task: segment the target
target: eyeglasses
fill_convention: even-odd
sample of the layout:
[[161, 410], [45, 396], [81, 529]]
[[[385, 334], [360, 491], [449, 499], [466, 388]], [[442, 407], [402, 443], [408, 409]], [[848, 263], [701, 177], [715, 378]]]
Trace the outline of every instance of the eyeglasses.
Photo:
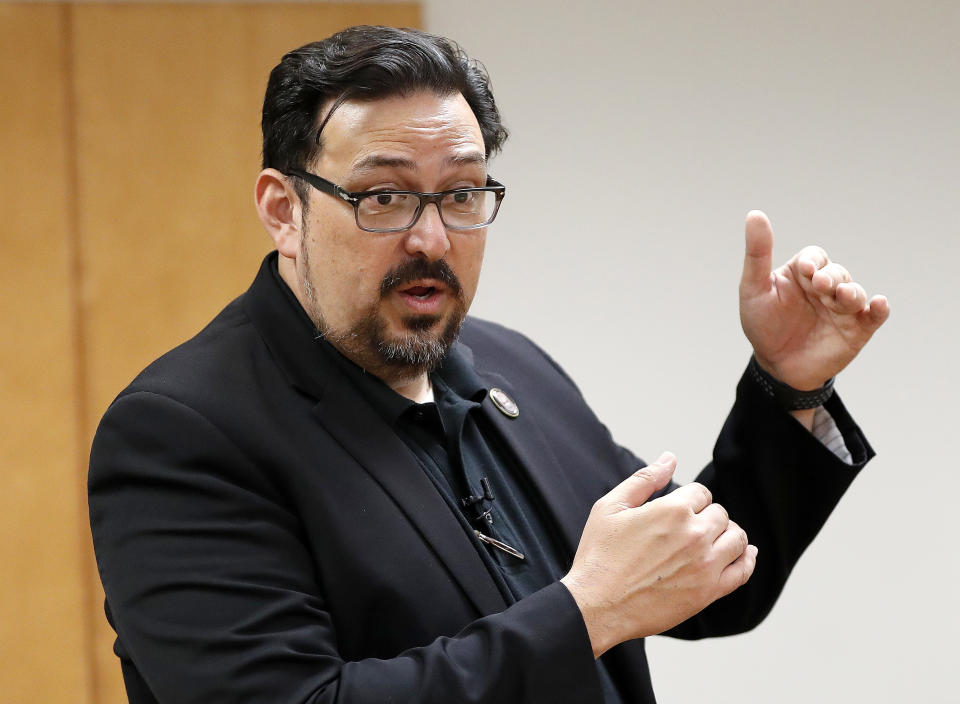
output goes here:
[[486, 186], [477, 188], [461, 188], [433, 193], [396, 190], [378, 190], [355, 192], [348, 192], [340, 186], [317, 175], [292, 168], [287, 174], [301, 178], [317, 190], [342, 199], [353, 206], [358, 227], [366, 232], [383, 233], [403, 231], [413, 227], [419, 219], [428, 203], [436, 204], [441, 220], [445, 227], [455, 230], [472, 230], [488, 226], [495, 218], [505, 193], [506, 186], [487, 176]]

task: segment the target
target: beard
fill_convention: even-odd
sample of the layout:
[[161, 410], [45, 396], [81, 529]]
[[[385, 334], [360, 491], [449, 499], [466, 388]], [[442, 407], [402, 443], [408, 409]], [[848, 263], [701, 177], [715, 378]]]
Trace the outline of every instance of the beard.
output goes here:
[[[347, 329], [336, 329], [326, 323], [316, 301], [315, 290], [310, 279], [310, 269], [306, 247], [302, 252], [303, 268], [297, 267], [301, 286], [311, 304], [309, 313], [319, 335], [326, 339], [356, 364], [384, 380], [395, 381], [414, 378], [438, 368], [456, 339], [468, 311], [461, 284], [445, 260], [428, 261], [421, 259], [411, 259], [388, 272], [381, 281], [378, 299], [372, 303], [358, 320]], [[400, 320], [402, 330], [399, 334], [389, 335], [387, 321], [381, 311], [382, 304], [393, 291], [409, 283], [426, 278], [442, 281], [455, 303], [444, 319], [444, 315], [409, 315]]]

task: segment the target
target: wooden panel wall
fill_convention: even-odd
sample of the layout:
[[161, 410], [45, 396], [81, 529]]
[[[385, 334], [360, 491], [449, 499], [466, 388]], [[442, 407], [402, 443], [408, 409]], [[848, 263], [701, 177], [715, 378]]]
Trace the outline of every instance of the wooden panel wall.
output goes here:
[[285, 51], [355, 23], [420, 26], [418, 4], [84, 4], [0, 5], [0, 140], [8, 167], [0, 172], [3, 251], [0, 265], [4, 338], [0, 351], [0, 412], [4, 430], [0, 447], [0, 521], [4, 574], [0, 579], [0, 702], [116, 704], [126, 701], [90, 546], [85, 493], [86, 459], [94, 428], [109, 402], [147, 362], [194, 333], [228, 301], [247, 287], [270, 244], [253, 210], [253, 183], [259, 168], [259, 111], [268, 72]]
[[70, 183], [69, 114], [63, 16], [59, 8], [51, 5], [20, 6], [0, 5], [0, 153], [5, 161], [0, 173], [0, 280], [2, 320], [0, 354], [0, 570], [0, 700], [6, 702], [87, 701], [89, 670], [81, 655], [88, 649], [85, 595], [92, 572], [87, 569], [83, 472], [78, 460], [78, 370], [75, 321], [74, 233], [70, 227], [72, 207]]

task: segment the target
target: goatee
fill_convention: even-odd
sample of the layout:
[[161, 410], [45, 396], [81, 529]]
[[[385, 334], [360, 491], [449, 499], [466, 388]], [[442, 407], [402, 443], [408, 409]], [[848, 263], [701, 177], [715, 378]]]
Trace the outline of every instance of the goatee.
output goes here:
[[[388, 272], [381, 281], [378, 301], [374, 302], [360, 319], [347, 330], [339, 331], [326, 325], [312, 295], [313, 287], [308, 284], [304, 288], [314, 305], [311, 315], [319, 333], [359, 366], [381, 378], [393, 380], [416, 377], [430, 372], [440, 365], [457, 337], [467, 311], [461, 283], [445, 260], [428, 261], [421, 259], [411, 259]], [[380, 312], [381, 303], [395, 290], [405, 285], [423, 279], [431, 279], [442, 282], [455, 303], [444, 323], [442, 315], [411, 315], [400, 320], [403, 331], [399, 335], [387, 336], [387, 322]], [[304, 269], [309, 272], [308, 262], [304, 262]], [[443, 329], [436, 333], [436, 327], [441, 324]]]

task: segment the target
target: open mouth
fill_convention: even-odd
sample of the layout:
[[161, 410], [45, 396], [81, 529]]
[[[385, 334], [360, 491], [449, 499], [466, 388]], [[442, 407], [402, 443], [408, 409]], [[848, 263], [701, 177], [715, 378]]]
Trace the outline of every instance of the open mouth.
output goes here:
[[440, 282], [428, 280], [409, 284], [396, 290], [396, 292], [409, 310], [419, 315], [436, 315], [440, 313], [448, 301], [448, 289]]
[[421, 300], [425, 300], [437, 292], [437, 288], [433, 286], [415, 286], [406, 289], [402, 292]]

